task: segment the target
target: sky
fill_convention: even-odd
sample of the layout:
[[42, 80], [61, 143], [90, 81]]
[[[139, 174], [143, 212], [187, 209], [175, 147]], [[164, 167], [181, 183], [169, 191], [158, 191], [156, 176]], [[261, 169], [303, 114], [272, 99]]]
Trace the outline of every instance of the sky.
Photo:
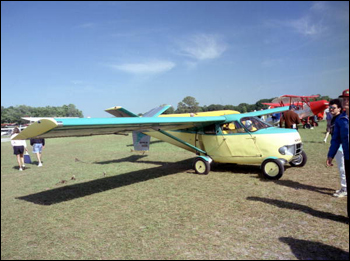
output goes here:
[[258, 100], [277, 97], [285, 94], [298, 95], [309, 95], [318, 94], [335, 98], [345, 89], [349, 88], [349, 1], [313, 2], [302, 1], [264, 2], [209, 2], [149, 2], [57, 1], [39, 2], [1, 1], [1, 105], [5, 107], [21, 105], [36, 107], [74, 105], [87, 117], [111, 117], [103, 110], [115, 106], [121, 106], [137, 114], [146, 112], [160, 105], [169, 104], [175, 107], [187, 96], [193, 96], [201, 106], [214, 104], [235, 105], [242, 103], [255, 104]]

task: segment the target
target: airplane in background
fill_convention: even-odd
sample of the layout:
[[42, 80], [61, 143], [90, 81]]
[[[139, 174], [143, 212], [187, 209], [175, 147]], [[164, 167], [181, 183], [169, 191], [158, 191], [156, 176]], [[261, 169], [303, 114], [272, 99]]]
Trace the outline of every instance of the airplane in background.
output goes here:
[[[313, 100], [319, 97], [319, 95], [304, 96], [290, 95], [284, 95], [274, 99], [271, 103], [261, 103], [267, 105], [271, 108], [275, 108], [280, 107], [293, 105], [296, 109], [295, 111], [299, 116], [302, 121], [304, 128], [310, 128], [314, 125], [317, 126], [317, 122], [314, 122], [312, 118], [315, 114], [319, 120], [324, 118], [324, 111], [328, 108], [329, 102], [326, 100], [321, 100], [317, 101]], [[311, 123], [309, 122], [311, 117]]]
[[133, 132], [134, 146], [135, 150], [148, 150], [151, 136], [197, 154], [193, 167], [197, 174], [208, 174], [213, 161], [220, 163], [253, 164], [261, 164], [261, 175], [267, 179], [280, 179], [284, 172], [284, 166], [288, 163], [292, 166], [301, 167], [306, 164], [307, 159], [300, 136], [297, 130], [274, 127], [258, 118], [259, 116], [286, 111], [290, 107], [282, 107], [260, 111], [240, 114], [236, 111], [222, 111], [161, 115], [171, 106], [167, 105], [156, 108], [145, 114], [141, 117], [121, 107], [115, 107], [105, 110], [117, 118], [86, 118], [72, 119], [60, 118], [42, 119], [32, 124], [12, 139], [27, 139], [35, 137], [45, 138], [116, 134], [128, 132]]

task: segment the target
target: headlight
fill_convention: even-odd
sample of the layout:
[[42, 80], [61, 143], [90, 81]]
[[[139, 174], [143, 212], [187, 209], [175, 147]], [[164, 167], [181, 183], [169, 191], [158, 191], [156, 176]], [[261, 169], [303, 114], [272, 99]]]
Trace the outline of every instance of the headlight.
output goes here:
[[284, 146], [280, 148], [279, 149], [279, 153], [283, 155], [294, 155], [295, 153], [295, 146], [293, 145], [289, 146]]
[[280, 154], [285, 155], [286, 154], [288, 149], [286, 148], [288, 147], [284, 146], [280, 148], [279, 151]]

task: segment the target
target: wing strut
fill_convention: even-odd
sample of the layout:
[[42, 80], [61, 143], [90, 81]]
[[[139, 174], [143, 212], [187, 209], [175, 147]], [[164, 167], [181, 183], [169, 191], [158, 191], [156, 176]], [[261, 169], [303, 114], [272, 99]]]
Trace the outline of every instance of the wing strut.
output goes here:
[[203, 154], [207, 155], [208, 154], [204, 151], [184, 141], [164, 131], [159, 129], [158, 131], [163, 134], [183, 144]]

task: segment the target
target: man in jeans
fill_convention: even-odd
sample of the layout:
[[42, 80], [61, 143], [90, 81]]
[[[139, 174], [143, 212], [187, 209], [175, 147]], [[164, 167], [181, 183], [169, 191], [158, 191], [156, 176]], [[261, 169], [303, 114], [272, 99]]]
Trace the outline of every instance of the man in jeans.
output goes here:
[[[349, 119], [348, 115], [349, 109], [349, 89], [343, 91], [343, 94], [338, 98], [341, 98], [343, 103], [345, 111], [340, 114], [335, 121], [334, 130], [332, 137], [331, 144], [328, 154], [326, 162], [327, 166], [333, 166], [332, 161], [340, 146], [342, 145], [344, 156], [346, 179], [348, 182], [349, 178]], [[349, 199], [347, 196], [347, 211], [349, 215]]]
[[[341, 189], [337, 190], [333, 195], [333, 196], [338, 197], [342, 197], [347, 196], [347, 185], [345, 172], [344, 159], [344, 153], [342, 148], [342, 144], [340, 146], [336, 153], [334, 157], [335, 157], [339, 171], [341, 184]], [[329, 106], [329, 111], [332, 116], [332, 118], [330, 124], [330, 133], [333, 137], [334, 128], [335, 126], [335, 122], [337, 119], [341, 114], [343, 110], [343, 108], [340, 100], [339, 99], [335, 99], [330, 101]], [[333, 156], [333, 151], [332, 154]]]

